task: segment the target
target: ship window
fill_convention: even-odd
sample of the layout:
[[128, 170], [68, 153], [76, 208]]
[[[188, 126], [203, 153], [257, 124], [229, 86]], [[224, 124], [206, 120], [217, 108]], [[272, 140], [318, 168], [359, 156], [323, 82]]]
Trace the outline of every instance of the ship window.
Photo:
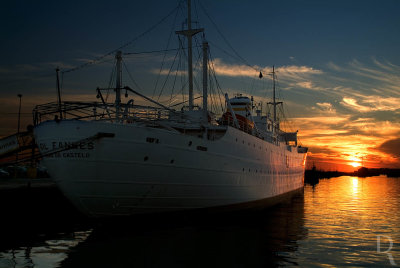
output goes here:
[[174, 163], [174, 159], [173, 158], [170, 162], [172, 165]]
[[191, 146], [192, 145], [192, 141], [189, 141], [188, 146]]
[[243, 139], [242, 143], [244, 144], [245, 143]]
[[238, 141], [237, 137], [236, 139], [236, 143]]
[[245, 171], [244, 167], [242, 171], [244, 172]]
[[201, 146], [197, 146], [197, 150], [203, 151], [207, 151], [209, 149], [207, 147]]
[[146, 142], [151, 143], [159, 143], [159, 139], [148, 137], [146, 138]]
[[148, 160], [148, 156], [145, 156], [144, 159], [144, 161], [147, 161]]
[[232, 106], [239, 105], [248, 105], [250, 104], [245, 102], [239, 103], [241, 102], [237, 102], [235, 103], [231, 103]]

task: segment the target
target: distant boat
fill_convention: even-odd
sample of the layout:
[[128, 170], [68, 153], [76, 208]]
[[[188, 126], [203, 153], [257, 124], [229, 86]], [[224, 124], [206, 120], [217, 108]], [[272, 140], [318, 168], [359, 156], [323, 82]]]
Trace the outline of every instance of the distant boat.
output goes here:
[[[75, 206], [87, 215], [97, 217], [206, 208], [248, 207], [274, 204], [287, 195], [303, 189], [307, 148], [297, 145], [297, 132], [289, 133], [281, 130], [277, 118], [275, 92], [275, 70], [272, 71], [274, 86], [272, 105], [274, 109], [273, 116], [262, 115], [260, 111], [253, 112], [252, 98], [239, 94], [230, 99], [225, 93], [226, 110], [219, 119], [208, 108], [207, 78], [208, 74], [208, 43], [203, 41], [203, 99], [201, 108], [194, 106], [192, 73], [189, 67], [189, 106], [176, 111], [128, 87], [122, 87], [121, 76], [121, 52], [116, 53], [117, 71], [115, 103], [106, 103], [99, 88], [98, 96], [103, 102], [61, 102], [39, 105], [34, 110], [36, 121], [34, 132], [36, 141], [43, 158], [43, 164], [64, 194]], [[134, 105], [132, 100], [122, 104], [120, 92], [124, 90], [136, 94], [151, 102], [153, 106]], [[190, 45], [192, 36], [203, 29], [191, 29], [190, 4], [188, 0], [188, 29], [176, 33], [186, 35]], [[54, 116], [54, 120], [42, 120], [50, 115]], [[66, 119], [65, 114], [76, 115], [71, 119]], [[187, 60], [191, 64], [191, 48]]]

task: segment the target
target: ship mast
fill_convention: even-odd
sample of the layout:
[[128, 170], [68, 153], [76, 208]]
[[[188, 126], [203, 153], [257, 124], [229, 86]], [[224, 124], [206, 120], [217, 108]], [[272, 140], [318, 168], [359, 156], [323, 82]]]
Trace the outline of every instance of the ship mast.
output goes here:
[[61, 101], [60, 85], [59, 76], [59, 69], [57, 66], [56, 71], [57, 84], [58, 102], [58, 107], [60, 116], [60, 120], [64, 119], [63, 118], [62, 114]]
[[203, 106], [204, 120], [207, 121], [208, 119], [208, 111], [207, 107], [208, 105], [207, 101], [208, 93], [208, 43], [205, 41], [203, 41]]
[[273, 86], [273, 101], [272, 103], [270, 102], [267, 104], [271, 104], [273, 105], [273, 131], [276, 132], [277, 132], [277, 128], [280, 128], [278, 127], [277, 126], [277, 115], [276, 106], [280, 104], [282, 104], [282, 102], [277, 102], [276, 99], [276, 81], [274, 64], [272, 68], [272, 72]]
[[188, 10], [188, 16], [187, 20], [188, 28], [187, 30], [177, 31], [176, 30], [176, 34], [181, 34], [187, 37], [188, 41], [188, 67], [189, 89], [189, 110], [193, 110], [194, 101], [193, 92], [193, 77], [192, 56], [192, 37], [198, 33], [204, 31], [204, 29], [203, 28], [197, 29], [192, 29], [191, 20], [191, 0], [187, 0]]

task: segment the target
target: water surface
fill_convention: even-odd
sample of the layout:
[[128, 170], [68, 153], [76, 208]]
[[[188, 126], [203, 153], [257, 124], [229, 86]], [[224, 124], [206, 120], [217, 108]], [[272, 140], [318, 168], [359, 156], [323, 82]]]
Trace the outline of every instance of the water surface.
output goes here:
[[322, 180], [314, 186], [305, 185], [304, 195], [300, 195], [287, 202], [273, 208], [264, 210], [217, 214], [213, 213], [181, 213], [162, 215], [137, 216], [127, 219], [115, 219], [107, 221], [93, 221], [82, 224], [81, 220], [71, 221], [72, 227], [60, 226], [59, 230], [50, 235], [41, 230], [33, 239], [16, 241], [11, 246], [3, 245], [0, 249], [0, 267], [262, 267], [277, 266], [332, 267], [342, 266], [353, 267], [390, 267], [394, 264], [400, 265], [400, 179], [381, 176], [367, 178], [341, 177]]

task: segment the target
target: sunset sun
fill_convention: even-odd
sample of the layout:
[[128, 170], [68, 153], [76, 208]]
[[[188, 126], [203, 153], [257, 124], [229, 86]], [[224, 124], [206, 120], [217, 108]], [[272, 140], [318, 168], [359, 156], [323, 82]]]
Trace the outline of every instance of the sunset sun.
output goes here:
[[354, 167], [358, 167], [361, 166], [361, 163], [357, 162], [351, 162], [350, 165]]
[[349, 165], [355, 168], [362, 166], [362, 159], [361, 159], [357, 156], [352, 156], [348, 158], [349, 161]]

